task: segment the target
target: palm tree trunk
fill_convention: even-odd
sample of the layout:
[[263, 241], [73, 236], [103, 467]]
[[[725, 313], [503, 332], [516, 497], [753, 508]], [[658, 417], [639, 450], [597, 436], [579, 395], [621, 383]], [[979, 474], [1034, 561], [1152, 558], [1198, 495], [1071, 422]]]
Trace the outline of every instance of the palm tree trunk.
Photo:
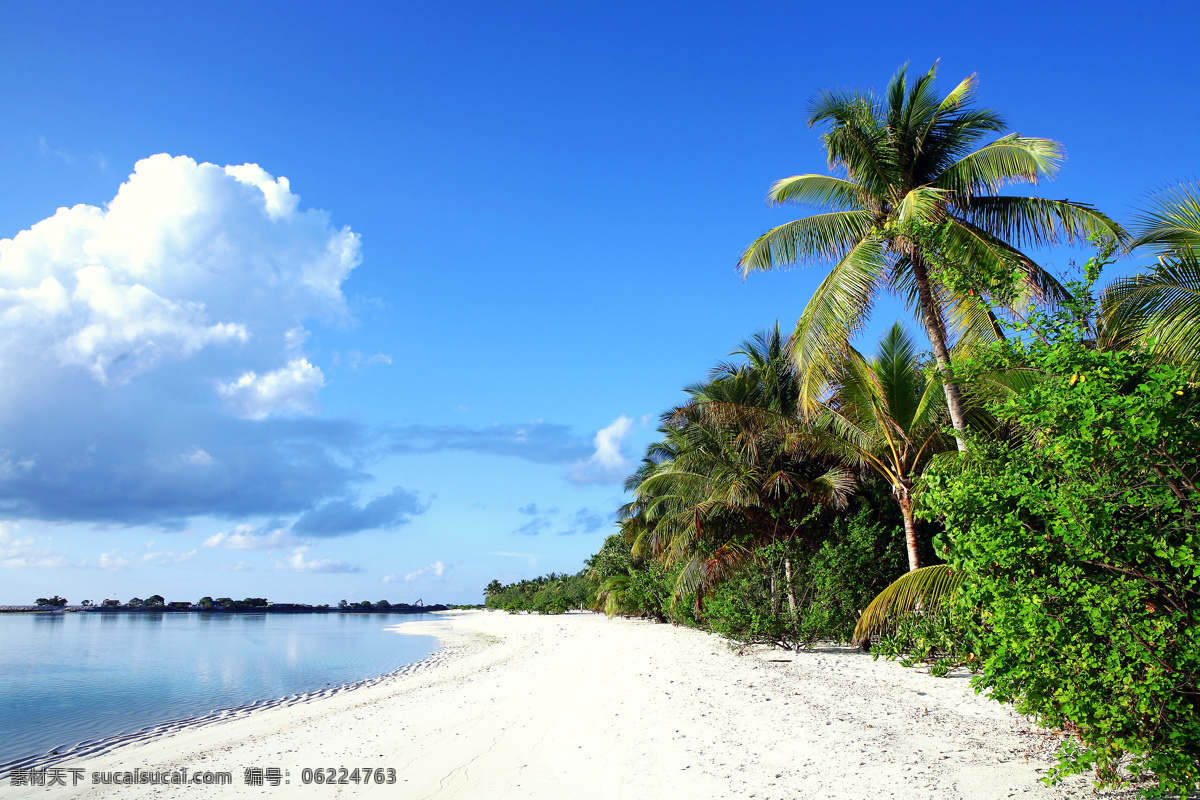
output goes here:
[[905, 531], [906, 546], [910, 572], [916, 570], [920, 567], [916, 529], [911, 506], [912, 500], [906, 490], [898, 498], [902, 514]]
[[785, 558], [784, 562], [785, 568], [785, 578], [787, 586], [787, 593], [790, 613], [793, 619], [797, 619], [797, 603], [792, 578], [792, 571], [790, 558]]
[[955, 379], [948, 351], [944, 326], [940, 312], [933, 299], [926, 264], [914, 246], [911, 255], [913, 274], [918, 290], [918, 301], [922, 319], [940, 372], [948, 410], [956, 436], [958, 450], [966, 453], [967, 445], [963, 435], [966, 429], [965, 416], [960, 389]]

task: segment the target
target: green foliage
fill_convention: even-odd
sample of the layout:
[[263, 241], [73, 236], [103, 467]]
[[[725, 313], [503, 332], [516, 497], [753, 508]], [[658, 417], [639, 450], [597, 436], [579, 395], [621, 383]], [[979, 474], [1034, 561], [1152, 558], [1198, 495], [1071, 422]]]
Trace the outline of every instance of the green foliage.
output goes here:
[[[1062, 286], [1018, 249], [1073, 241], [1091, 234], [1122, 239], [1121, 227], [1092, 207], [1081, 203], [999, 194], [1005, 186], [1054, 177], [1066, 153], [1057, 141], [1012, 133], [983, 141], [1006, 127], [998, 112], [975, 105], [976, 77], [968, 77], [942, 98], [935, 91], [936, 66], [913, 80], [902, 67], [881, 96], [872, 92], [824, 91], [812, 101], [809, 124], [823, 128], [823, 145], [836, 176], [801, 174], [777, 181], [767, 196], [772, 203], [808, 205], [819, 212], [770, 229], [745, 249], [738, 263], [744, 274], [796, 264], [833, 265], [802, 311], [790, 343], [801, 375], [802, 406], [812, 411], [825, 396], [850, 342], [864, 327], [877, 296], [885, 290], [896, 291], [925, 324], [942, 376], [952, 378], [947, 343], [986, 343], [999, 338], [992, 307], [1023, 305], [1028, 299], [1062, 298]], [[958, 414], [953, 381], [943, 385], [952, 419]]]
[[898, 618], [890, 629], [874, 642], [871, 651], [873, 658], [899, 659], [903, 666], [910, 667], [920, 664], [928, 665], [930, 674], [937, 677], [945, 676], [954, 667], [967, 667], [973, 672], [979, 672], [984, 646], [979, 631], [979, 620], [976, 615], [953, 604], [909, 614]]
[[798, 385], [784, 339], [777, 326], [743, 343], [732, 355], [743, 357], [742, 363], [720, 363], [712, 370], [710, 380], [686, 388], [690, 400], [662, 415], [661, 440], [650, 445], [639, 469], [625, 482], [635, 499], [620, 510], [619, 525], [636, 559], [657, 560], [676, 577], [673, 593], [675, 606], [685, 595], [701, 596], [749, 563], [758, 548], [775, 541], [808, 536], [792, 523], [793, 509], [826, 506], [844, 508], [856, 482], [853, 473], [831, 455], [820, 452], [797, 417]]
[[1122, 773], [1155, 775], [1161, 790], [1186, 794], [1200, 784], [1200, 627], [1195, 619], [1200, 596], [1200, 495], [1194, 482], [1200, 471], [1200, 394], [1181, 368], [1158, 363], [1142, 351], [1096, 351], [1084, 337], [1085, 301], [1054, 318], [1035, 320], [1029, 341], [1011, 340], [979, 355], [966, 372], [1010, 367], [1035, 371], [1041, 378], [1029, 390], [994, 405], [994, 412], [1012, 434], [1006, 441], [973, 439], [971, 460], [956, 466], [934, 466], [926, 476], [925, 513], [942, 518], [949, 535], [951, 564], [967, 576], [959, 597], [960, 608], [982, 608], [983, 673], [975, 685], [1023, 712], [1076, 735], [1050, 779], [1094, 767], [1100, 785], [1119, 785]]
[[706, 626], [740, 644], [765, 643], [793, 649], [812, 646], [818, 640], [850, 641], [860, 609], [884, 587], [905, 571], [906, 563], [898, 543], [903, 541], [903, 530], [892, 503], [871, 508], [864, 503], [850, 516], [810, 515], [805, 522], [821, 542], [816, 551], [798, 541], [779, 542], [759, 550], [757, 562], [717, 588], [702, 604], [702, 620]]
[[509, 611], [535, 611], [541, 614], [560, 614], [573, 609], [580, 609], [590, 606], [595, 594], [595, 586], [583, 572], [573, 575], [555, 573], [506, 585], [493, 581], [496, 586], [489, 585], [485, 607], [491, 609], [501, 609]]
[[855, 627], [855, 641], [860, 641], [915, 613], [936, 611], [944, 604], [951, 604], [965, 577], [963, 573], [954, 570], [947, 564], [938, 564], [911, 571], [895, 581], [874, 598], [864, 610]]
[[35, 602], [37, 606], [63, 607], [66, 606], [68, 601], [65, 598], [55, 595], [50, 598], [37, 598]]
[[613, 534], [607, 538], [599, 551], [587, 561], [587, 577], [598, 587], [591, 607], [608, 615], [651, 617], [661, 622], [686, 620], [691, 616], [685, 607], [695, 600], [687, 595], [673, 604], [673, 591], [680, 568], [669, 569], [656, 560], [634, 558], [628, 544], [622, 534]]
[[145, 605], [151, 607], [161, 607], [165, 605], [165, 598], [155, 593], [144, 600]]

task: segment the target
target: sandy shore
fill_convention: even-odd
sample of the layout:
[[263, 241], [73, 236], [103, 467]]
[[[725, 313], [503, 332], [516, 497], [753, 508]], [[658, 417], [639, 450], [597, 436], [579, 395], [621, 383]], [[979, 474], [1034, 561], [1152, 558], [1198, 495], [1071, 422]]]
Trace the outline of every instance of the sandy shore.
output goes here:
[[[737, 654], [719, 638], [689, 629], [582, 613], [556, 617], [512, 616], [497, 612], [463, 612], [403, 626], [406, 632], [438, 635], [446, 647], [421, 668], [327, 697], [263, 709], [203, 726], [165, 732], [150, 740], [133, 740], [109, 752], [70, 759], [57, 766], [84, 770], [80, 785], [51, 788], [0, 786], [3, 797], [131, 798], [188, 795], [206, 798], [278, 796], [436, 798], [638, 798], [1041, 798], [1081, 796], [1091, 789], [1082, 777], [1052, 789], [1039, 784], [1055, 740], [1039, 733], [1004, 707], [973, 694], [965, 677], [937, 678], [845, 648], [799, 653], [763, 650]], [[171, 770], [232, 772], [232, 786], [92, 786], [92, 773]], [[394, 769], [396, 784], [303, 785], [302, 769], [332, 768]], [[243, 781], [246, 767], [280, 768], [288, 786], [248, 786]]]

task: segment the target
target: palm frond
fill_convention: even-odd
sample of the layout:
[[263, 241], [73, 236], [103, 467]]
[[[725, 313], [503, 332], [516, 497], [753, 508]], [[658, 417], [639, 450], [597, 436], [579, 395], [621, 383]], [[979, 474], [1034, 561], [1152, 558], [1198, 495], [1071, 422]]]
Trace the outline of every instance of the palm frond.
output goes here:
[[838, 210], [861, 210], [865, 208], [868, 198], [862, 187], [854, 182], [832, 176], [812, 174], [807, 174], [781, 179], [773, 184], [768, 194], [768, 201], [773, 205], [793, 203]]
[[1034, 137], [1023, 137], [1015, 133], [1000, 138], [963, 157], [946, 168], [937, 179], [935, 185], [965, 198], [983, 194], [995, 194], [1005, 186], [1025, 182], [1036, 184], [1040, 178], [1053, 178], [1066, 154], [1060, 142], [1049, 139]]
[[1101, 332], [1098, 344], [1107, 349], [1123, 349], [1138, 345], [1150, 347], [1154, 353], [1167, 360], [1194, 368], [1200, 364], [1200, 259], [1188, 256], [1173, 263], [1165, 262], [1148, 272], [1117, 280], [1104, 291], [1101, 300]]
[[943, 207], [949, 192], [935, 187], [922, 186], [912, 189], [901, 199], [896, 208], [896, 219], [902, 223], [912, 219], [930, 222], [939, 222], [944, 214]]
[[801, 315], [791, 340], [791, 352], [799, 377], [801, 410], [812, 411], [828, 388], [840, 356], [845, 353], [851, 339], [864, 325], [886, 270], [883, 242], [875, 237], [867, 237], [838, 262], [814, 292]]
[[1122, 227], [1091, 205], [1067, 200], [1054, 200], [1032, 197], [992, 196], [964, 198], [955, 204], [957, 213], [962, 219], [1017, 248], [1056, 245], [1064, 241], [1070, 244], [1093, 235], [1122, 241], [1128, 237]]
[[1185, 183], [1159, 193], [1152, 197], [1148, 205], [1139, 212], [1135, 219], [1132, 238], [1128, 243], [1128, 249], [1151, 247], [1165, 255], [1185, 255], [1200, 256], [1200, 186], [1195, 183]]
[[869, 231], [872, 220], [871, 213], [864, 211], [837, 211], [798, 219], [773, 228], [760, 236], [743, 252], [738, 263], [744, 277], [751, 271], [765, 271], [806, 262], [840, 259], [855, 248]]
[[931, 612], [951, 602], [966, 579], [964, 573], [955, 571], [949, 565], [941, 564], [922, 568], [906, 573], [878, 594], [862, 613], [855, 627], [853, 642], [858, 643], [896, 623], [899, 619], [916, 613]]

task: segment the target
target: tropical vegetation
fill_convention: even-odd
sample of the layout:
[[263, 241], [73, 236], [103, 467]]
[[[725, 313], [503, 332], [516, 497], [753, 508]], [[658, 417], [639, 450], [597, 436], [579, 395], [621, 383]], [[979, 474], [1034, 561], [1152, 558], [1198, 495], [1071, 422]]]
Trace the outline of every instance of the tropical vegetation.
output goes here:
[[961, 449], [967, 424], [965, 406], [949, 353], [954, 339], [967, 344], [1003, 338], [994, 312], [1001, 307], [1017, 314], [1029, 301], [1063, 299], [1058, 281], [1018, 248], [1074, 241], [1090, 235], [1121, 237], [1119, 225], [1087, 203], [998, 194], [1006, 186], [1055, 176], [1066, 153], [1059, 141], [1010, 133], [983, 144], [984, 136], [1005, 131], [1005, 121], [995, 110], [973, 106], [977, 87], [975, 75], [964, 79], [942, 99], [934, 91], [936, 65], [909, 85], [906, 67], [899, 70], [881, 98], [869, 92], [825, 90], [810, 105], [809, 126], [825, 125], [823, 141], [833, 175], [803, 174], [776, 181], [767, 197], [772, 204], [802, 204], [822, 211], [773, 228], [755, 239], [738, 260], [743, 273], [811, 262], [834, 262], [801, 315], [792, 338], [793, 357], [802, 375], [802, 398], [807, 408], [818, 402], [836, 374], [852, 338], [863, 328], [878, 293], [885, 288], [900, 294], [915, 312], [928, 337], [941, 380], [949, 415]]
[[[901, 68], [883, 95], [827, 90], [813, 101], [809, 125], [820, 126], [832, 175], [803, 174], [775, 182], [768, 200], [812, 206], [819, 212], [768, 230], [741, 254], [742, 273], [817, 262], [831, 265], [787, 339], [776, 326], [749, 338], [661, 416], [658, 437], [625, 485], [631, 499], [618, 512], [617, 527], [581, 572], [487, 587], [488, 607], [551, 613], [577, 608], [698, 626], [745, 645], [805, 648], [822, 639], [862, 644], [877, 655], [928, 664], [933, 675], [966, 666], [977, 689], [1069, 734], [1048, 780], [1091, 769], [1099, 786], [1115, 786], [1141, 775], [1143, 792], [1188, 794], [1200, 787], [1200, 355], [1200, 186], [1185, 183], [1150, 198], [1125, 229], [1087, 203], [999, 194], [1006, 186], [1054, 177], [1065, 155], [1059, 142], [1009, 133], [997, 112], [976, 106], [974, 76], [939, 97], [932, 69], [912, 82]], [[898, 321], [869, 354], [852, 345], [884, 289], [904, 299], [927, 339], [928, 351]], [[1085, 240], [1097, 251], [1074, 281], [1059, 281], [1023, 249]], [[1104, 268], [1123, 255], [1153, 260], [1143, 271], [1100, 285]]]

